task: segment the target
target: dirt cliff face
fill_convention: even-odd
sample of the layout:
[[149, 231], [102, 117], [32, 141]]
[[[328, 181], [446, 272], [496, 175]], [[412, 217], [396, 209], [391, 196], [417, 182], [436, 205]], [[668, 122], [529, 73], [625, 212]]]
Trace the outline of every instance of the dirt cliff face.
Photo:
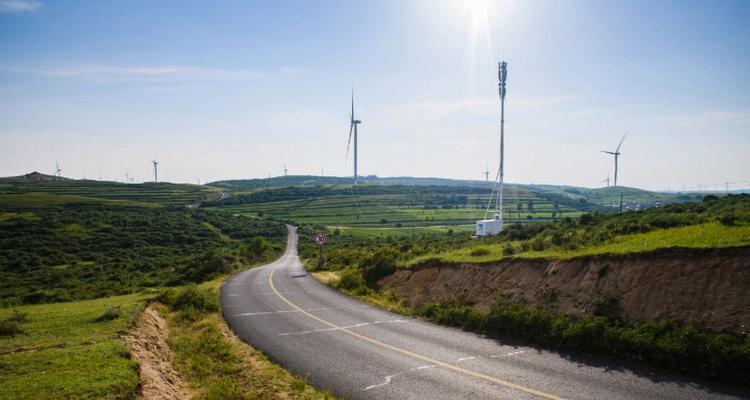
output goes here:
[[716, 330], [747, 331], [750, 326], [750, 248], [706, 250], [673, 249], [644, 254], [620, 256], [594, 256], [568, 260], [510, 259], [484, 264], [452, 264], [433, 261], [410, 269], [400, 270], [380, 281], [384, 288], [393, 288], [403, 295], [410, 306], [414, 306], [455, 299], [466, 299], [485, 311], [500, 296], [557, 312], [577, 316], [592, 314], [596, 307], [599, 311], [612, 312], [627, 322], [655, 320], [693, 321], [708, 329]]

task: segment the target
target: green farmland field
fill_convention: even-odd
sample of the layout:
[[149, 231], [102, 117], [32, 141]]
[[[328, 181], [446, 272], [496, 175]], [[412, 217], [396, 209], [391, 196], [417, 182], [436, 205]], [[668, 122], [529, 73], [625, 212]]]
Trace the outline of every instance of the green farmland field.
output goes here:
[[[490, 190], [436, 187], [432, 193], [429, 188], [398, 187], [390, 186], [382, 189], [383, 193], [378, 193], [377, 188], [335, 189], [311, 192], [307, 197], [303, 191], [291, 195], [283, 196], [281, 201], [275, 199], [272, 190], [235, 197], [231, 201], [212, 204], [214, 210], [228, 211], [235, 214], [291, 221], [295, 223], [334, 226], [381, 228], [417, 227], [473, 224], [476, 220], [484, 218]], [[506, 211], [503, 216], [510, 221], [550, 220], [565, 217], [575, 217], [592, 208], [588, 203], [568, 201], [558, 196], [539, 191], [535, 192], [511, 186], [505, 193]], [[356, 190], [367, 190], [360, 195]]]
[[1, 178], [0, 183], [0, 193], [5, 195], [34, 193], [41, 197], [46, 193], [48, 201], [54, 201], [54, 195], [62, 195], [57, 201], [72, 200], [86, 198], [85, 202], [91, 202], [95, 199], [108, 200], [115, 200], [141, 203], [145, 202], [169, 206], [186, 206], [217, 195], [217, 190], [210, 187], [184, 184], [159, 183], [127, 184], [114, 182], [64, 179], [45, 181], [37, 181], [14, 178]]

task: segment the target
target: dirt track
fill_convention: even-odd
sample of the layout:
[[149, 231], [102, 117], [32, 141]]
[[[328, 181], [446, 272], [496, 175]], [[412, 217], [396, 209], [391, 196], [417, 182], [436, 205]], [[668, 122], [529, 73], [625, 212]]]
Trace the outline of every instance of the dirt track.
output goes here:
[[185, 399], [190, 398], [178, 374], [173, 368], [171, 351], [167, 343], [168, 329], [167, 323], [154, 306], [150, 304], [136, 322], [134, 327], [124, 339], [131, 346], [133, 357], [140, 362], [139, 372], [141, 384], [140, 398], [147, 400], [160, 400]]

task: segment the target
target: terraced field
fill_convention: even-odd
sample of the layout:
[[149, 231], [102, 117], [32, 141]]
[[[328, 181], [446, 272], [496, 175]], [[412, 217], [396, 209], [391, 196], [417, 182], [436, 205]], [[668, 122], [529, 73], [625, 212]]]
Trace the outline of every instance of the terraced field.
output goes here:
[[[454, 193], [445, 193], [445, 188], [435, 189], [435, 193], [422, 189], [411, 193], [408, 187], [402, 187], [402, 193], [379, 194], [370, 187], [365, 194], [357, 194], [355, 190], [347, 189], [333, 190], [323, 193], [313, 192], [308, 196], [299, 193], [295, 198], [273, 202], [273, 196], [250, 196], [245, 199], [234, 198], [235, 202], [217, 203], [215, 209], [241, 215], [266, 217], [271, 219], [290, 220], [295, 222], [331, 226], [360, 227], [416, 227], [473, 224], [476, 220], [484, 217], [490, 191], [474, 188], [464, 195], [459, 187]], [[541, 191], [535, 192], [517, 187], [511, 187], [505, 192], [506, 220], [517, 221], [549, 220], [577, 216], [591, 208], [589, 204], [569, 201]], [[384, 192], [394, 191], [390, 188], [383, 188]]]
[[[156, 203], [168, 206], [186, 206], [197, 202], [207, 197], [218, 196], [218, 190], [203, 186], [183, 184], [159, 183], [128, 184], [113, 182], [60, 179], [62, 180], [39, 181], [9, 178], [2, 178], [0, 182], [0, 194], [41, 193], [66, 196], [69, 201], [75, 198], [69, 196], [92, 198], [107, 200], [121, 200], [133, 202], [141, 202]], [[46, 200], [53, 201], [53, 197], [46, 196]]]

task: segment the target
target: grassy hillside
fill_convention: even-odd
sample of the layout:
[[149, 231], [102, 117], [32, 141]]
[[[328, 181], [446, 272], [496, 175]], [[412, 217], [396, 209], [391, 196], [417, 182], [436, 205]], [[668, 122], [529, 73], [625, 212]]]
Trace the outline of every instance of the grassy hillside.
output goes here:
[[24, 194], [0, 194], [0, 304], [26, 304], [87, 299], [129, 293], [141, 288], [198, 282], [235, 270], [243, 263], [271, 256], [282, 248], [286, 234], [283, 226], [256, 219], [237, 217], [223, 213], [207, 213], [181, 208], [162, 207], [126, 200], [103, 200], [99, 198], [45, 193]]
[[[647, 252], [668, 248], [682, 248], [705, 249], [750, 246], [750, 225], [732, 226], [724, 226], [717, 222], [712, 222], [695, 225], [664, 229], [643, 233], [617, 236], [603, 244], [594, 244], [576, 249], [566, 249], [558, 247], [552, 247], [541, 250], [529, 250], [511, 253], [513, 257], [528, 258], [567, 259], [576, 257], [607, 254], [618, 255]], [[407, 264], [415, 264], [428, 259], [437, 259], [450, 262], [482, 262], [495, 261], [509, 256], [507, 247], [496, 245], [478, 245], [457, 249], [435, 254], [429, 254], [409, 260]], [[508, 245], [518, 248], [522, 247], [524, 242], [520, 241], [511, 241]]]
[[[137, 364], [130, 359], [129, 350], [119, 338], [121, 333], [128, 330], [142, 306], [143, 297], [138, 294], [93, 300], [68, 303], [39, 305], [0, 309], [0, 356], [0, 399], [16, 400], [100, 398], [115, 399], [134, 399], [138, 383]], [[14, 335], [9, 334], [11, 324], [21, 331]]]
[[114, 182], [86, 180], [58, 179], [52, 179], [46, 180], [22, 178], [0, 178], [0, 194], [17, 194], [42, 193], [110, 200], [123, 200], [139, 202], [148, 202], [171, 206], [185, 206], [196, 203], [202, 199], [218, 197], [217, 190], [210, 187], [186, 184], [156, 183], [129, 184]]

